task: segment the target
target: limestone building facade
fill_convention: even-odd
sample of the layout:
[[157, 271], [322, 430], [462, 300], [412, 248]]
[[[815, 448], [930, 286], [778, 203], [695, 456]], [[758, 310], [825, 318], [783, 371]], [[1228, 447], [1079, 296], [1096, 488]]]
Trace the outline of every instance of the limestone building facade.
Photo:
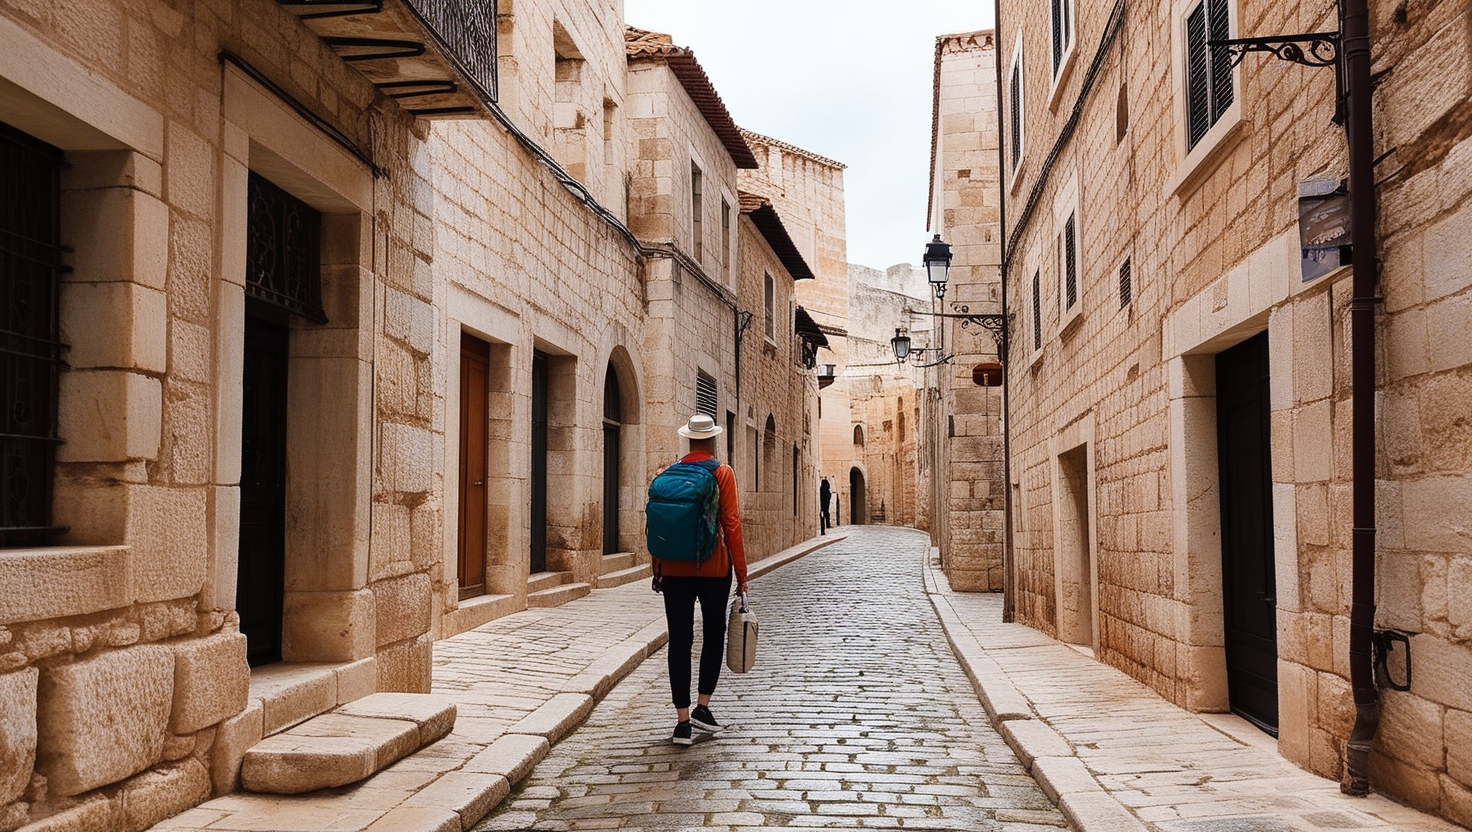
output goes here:
[[929, 528], [952, 586], [960, 590], [993, 591], [1003, 590], [1007, 492], [1004, 460], [1001, 326], [995, 317], [1003, 313], [1000, 268], [1000, 194], [996, 79], [997, 47], [991, 30], [938, 36], [935, 46], [934, 96], [928, 229], [951, 246], [953, 260], [945, 296], [935, 301], [942, 354], [955, 357], [931, 370], [922, 414], [933, 517]]
[[643, 485], [679, 452], [675, 428], [698, 407], [760, 429], [728, 433], [743, 492], [751, 556], [758, 559], [815, 533], [816, 407], [815, 334], [798, 332], [792, 297], [812, 271], [772, 201], [741, 193], [736, 170], [758, 163], [691, 52], [625, 26], [619, 4], [502, 0], [479, 17], [440, 18], [441, 5], [392, 0], [320, 18], [301, 5], [245, 0], [177, 4], [122, 0], [75, 7], [0, 1], [0, 228], [7, 338], [5, 466], [0, 558], [0, 830], [41, 822], [79, 829], [141, 829], [236, 785], [241, 755], [261, 738], [374, 691], [428, 691], [434, 639], [535, 603], [557, 603], [597, 585], [641, 576]]
[[[1016, 617], [1067, 642], [1078, 643], [1190, 710], [1237, 712], [1275, 736], [1284, 756], [1324, 776], [1339, 778], [1354, 711], [1348, 678], [1351, 599], [1350, 269], [1339, 266], [1312, 222], [1333, 218], [1349, 165], [1344, 132], [1335, 126], [1335, 74], [1252, 54], [1235, 67], [1206, 40], [1336, 30], [1334, 4], [1280, 3], [1270, 16], [1242, 0], [1186, 0], [1155, 6], [1087, 0], [998, 3], [1006, 278], [1014, 347], [1008, 361]], [[1472, 18], [1465, 4], [1370, 3], [1380, 260], [1375, 379], [1379, 449], [1375, 462], [1377, 571], [1375, 629], [1403, 635], [1380, 677], [1381, 720], [1370, 761], [1370, 787], [1464, 824], [1472, 822], [1472, 704], [1465, 681], [1472, 664], [1465, 586], [1472, 546], [1459, 528], [1469, 492], [1466, 308], [1472, 289], [1467, 115], [1472, 109]], [[1374, 252], [1368, 241], [1354, 240], [1354, 269]]]

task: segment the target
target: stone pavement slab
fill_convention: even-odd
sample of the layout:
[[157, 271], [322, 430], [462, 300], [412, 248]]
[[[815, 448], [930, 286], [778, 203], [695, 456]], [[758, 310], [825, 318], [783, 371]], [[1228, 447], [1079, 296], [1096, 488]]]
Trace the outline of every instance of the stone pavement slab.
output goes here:
[[612, 691], [573, 735], [554, 747], [523, 784], [480, 828], [494, 832], [608, 829], [633, 830], [851, 828], [1055, 832], [1067, 822], [990, 725], [946, 640], [917, 576], [930, 550], [926, 534], [892, 527], [848, 528], [849, 538], [753, 583], [753, 606], [762, 623], [761, 650], [749, 674], [723, 673], [710, 707], [726, 729], [716, 736], [697, 733], [692, 747], [675, 746], [665, 655], [651, 656]]
[[1234, 715], [1193, 714], [1175, 706], [1135, 679], [1025, 625], [1001, 623], [1001, 595], [952, 592], [933, 555], [925, 565], [923, 581], [951, 644], [1001, 733], [1079, 832], [1150, 830], [1154, 832], [1311, 832], [1315, 830], [1394, 830], [1398, 832], [1451, 832], [1459, 827], [1375, 795], [1359, 799], [1341, 794], [1337, 783], [1311, 774], [1278, 755], [1270, 738]]
[[[549, 747], [572, 731], [613, 687], [667, 641], [662, 602], [644, 582], [598, 590], [558, 607], [527, 609], [434, 644], [433, 693], [455, 704], [458, 715], [450, 734], [357, 784], [300, 795], [273, 795], [238, 792], [222, 796], [156, 825], [154, 830], [230, 832], [317, 832], [321, 830], [417, 832], [462, 832], [475, 824], [547, 755]], [[750, 564], [750, 577], [762, 576], [815, 550], [844, 540], [842, 533], [817, 538]], [[391, 694], [344, 709], [361, 719], [394, 711]], [[411, 731], [428, 726], [429, 716], [409, 707], [400, 717]]]

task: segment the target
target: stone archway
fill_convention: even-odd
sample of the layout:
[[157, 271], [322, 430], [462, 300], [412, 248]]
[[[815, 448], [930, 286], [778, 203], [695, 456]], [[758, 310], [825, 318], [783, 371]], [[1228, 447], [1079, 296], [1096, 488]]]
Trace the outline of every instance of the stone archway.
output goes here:
[[850, 494], [849, 499], [850, 521], [852, 525], [865, 525], [868, 521], [868, 512], [866, 500], [866, 487], [864, 474], [855, 466], [850, 472]]

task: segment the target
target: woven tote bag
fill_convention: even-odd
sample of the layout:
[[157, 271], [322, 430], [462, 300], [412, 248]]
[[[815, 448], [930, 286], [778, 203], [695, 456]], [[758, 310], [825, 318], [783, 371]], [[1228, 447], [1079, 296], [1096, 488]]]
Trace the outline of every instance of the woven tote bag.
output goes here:
[[728, 668], [735, 673], [746, 673], [752, 668], [756, 659], [759, 626], [756, 618], [749, 608], [746, 595], [742, 594], [731, 603], [727, 629], [726, 659]]

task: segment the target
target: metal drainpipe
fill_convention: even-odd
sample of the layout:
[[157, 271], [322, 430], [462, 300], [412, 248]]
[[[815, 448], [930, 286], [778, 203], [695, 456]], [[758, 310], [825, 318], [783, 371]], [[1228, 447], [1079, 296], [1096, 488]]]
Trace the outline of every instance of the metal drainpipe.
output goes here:
[[[1018, 508], [1012, 504], [1010, 434], [1010, 325], [1007, 286], [1008, 273], [1007, 258], [1004, 251], [1000, 259], [1000, 297], [1003, 322], [999, 350], [1002, 365], [1002, 404], [1004, 519], [1002, 562], [1002, 589], [1003, 601], [1002, 620], [1009, 623], [1015, 621], [1015, 565], [1013, 529], [1013, 512]], [[1002, 247], [1006, 245], [1006, 207], [1007, 201], [1005, 140], [999, 140], [997, 145], [999, 197], [999, 240]], [[1001, 50], [1001, 4], [999, 0], [994, 5], [994, 49], [996, 56], [996, 80], [999, 123], [1007, 123], [1002, 106], [1004, 89]]]
[[1340, 789], [1351, 796], [1368, 793], [1368, 754], [1379, 723], [1379, 707], [1372, 666], [1372, 643], [1375, 614], [1375, 347], [1375, 316], [1378, 257], [1374, 168], [1371, 61], [1368, 0], [1340, 0], [1343, 69], [1348, 91], [1348, 140], [1350, 171], [1351, 223], [1354, 247], [1352, 317], [1352, 479], [1353, 523], [1352, 598], [1350, 641], [1350, 667], [1356, 717], [1346, 750], [1345, 773]]

